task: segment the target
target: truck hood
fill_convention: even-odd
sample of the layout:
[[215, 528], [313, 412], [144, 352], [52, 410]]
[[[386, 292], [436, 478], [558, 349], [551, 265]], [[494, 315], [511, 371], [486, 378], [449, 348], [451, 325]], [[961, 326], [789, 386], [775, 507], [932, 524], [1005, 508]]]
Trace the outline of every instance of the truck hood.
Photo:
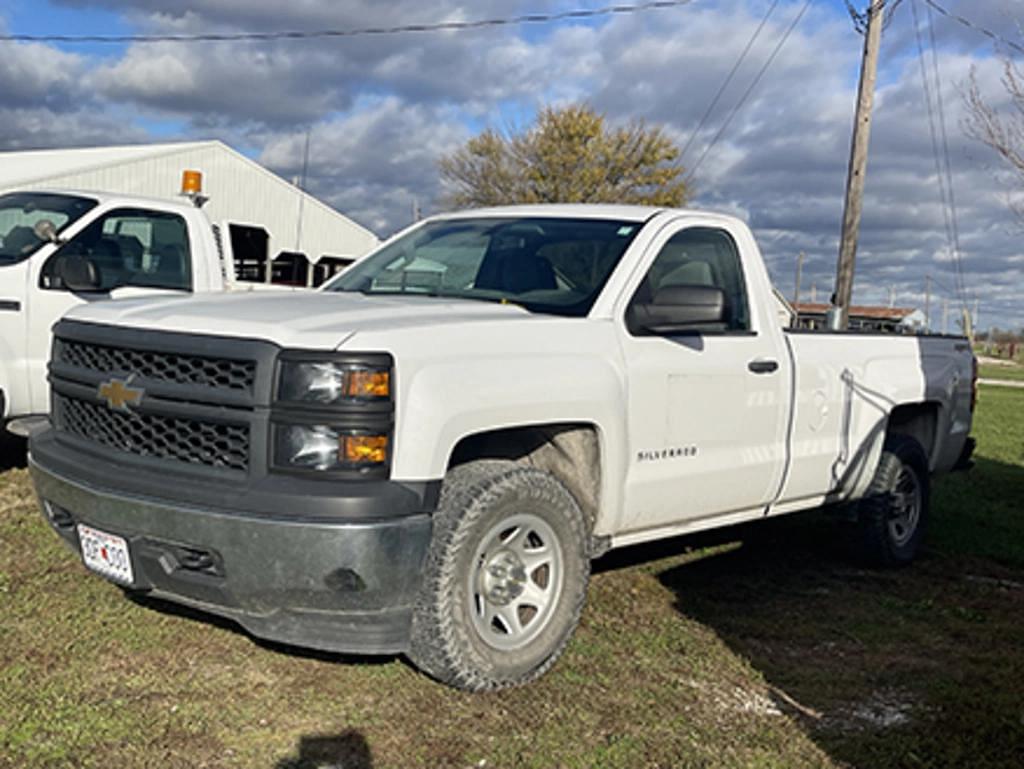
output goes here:
[[220, 294], [106, 301], [83, 306], [70, 311], [66, 317], [78, 321], [143, 329], [204, 334], [271, 341], [283, 347], [300, 347], [306, 349], [335, 349], [357, 332], [365, 330], [384, 331], [391, 329], [530, 317], [530, 313], [518, 306], [468, 300], [411, 296], [366, 296], [359, 294], [335, 292]]

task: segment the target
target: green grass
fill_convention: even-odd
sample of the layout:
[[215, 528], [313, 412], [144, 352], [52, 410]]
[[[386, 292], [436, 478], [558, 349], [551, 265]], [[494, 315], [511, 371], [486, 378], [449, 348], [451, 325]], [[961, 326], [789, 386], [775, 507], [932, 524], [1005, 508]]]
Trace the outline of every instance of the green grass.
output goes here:
[[979, 366], [979, 377], [986, 379], [1009, 380], [1014, 381], [1024, 381], [1024, 365], [1016, 364], [998, 365], [1000, 364], [983, 364]]
[[1024, 391], [982, 387], [977, 420], [978, 466], [971, 472], [936, 481], [929, 545], [916, 565], [900, 571], [865, 570], [845, 557], [830, 520], [816, 513], [613, 553], [598, 564], [583, 621], [563, 660], [541, 681], [519, 690], [471, 696], [436, 685], [399, 660], [354, 660], [261, 646], [231, 627], [188, 612], [129, 601], [118, 589], [90, 575], [42, 523], [25, 470], [0, 472], [0, 767], [258, 767], [296, 769], [319, 766], [666, 767], [1001, 767], [1016, 765], [1024, 749], [1024, 518], [1019, 500], [1024, 490]]

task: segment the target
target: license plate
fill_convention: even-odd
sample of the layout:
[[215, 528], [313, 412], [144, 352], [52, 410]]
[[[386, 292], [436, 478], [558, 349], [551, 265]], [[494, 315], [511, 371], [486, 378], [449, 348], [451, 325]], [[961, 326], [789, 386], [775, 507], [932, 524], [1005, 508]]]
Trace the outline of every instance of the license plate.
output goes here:
[[79, 524], [77, 527], [83, 561], [88, 568], [114, 581], [128, 585], [133, 583], [133, 574], [128, 545], [125, 539]]

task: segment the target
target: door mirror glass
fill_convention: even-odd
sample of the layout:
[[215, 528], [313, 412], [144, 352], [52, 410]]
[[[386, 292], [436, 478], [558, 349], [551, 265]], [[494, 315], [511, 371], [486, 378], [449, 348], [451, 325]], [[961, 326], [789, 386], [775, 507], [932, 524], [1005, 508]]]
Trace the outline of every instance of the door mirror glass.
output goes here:
[[656, 292], [652, 300], [647, 303], [636, 302], [631, 306], [628, 322], [632, 333], [666, 335], [722, 328], [727, 318], [725, 292], [717, 287], [691, 284], [665, 286]]
[[65, 289], [74, 292], [96, 292], [102, 290], [102, 277], [98, 265], [87, 257], [77, 254], [66, 254], [58, 257], [56, 264], [56, 270]]

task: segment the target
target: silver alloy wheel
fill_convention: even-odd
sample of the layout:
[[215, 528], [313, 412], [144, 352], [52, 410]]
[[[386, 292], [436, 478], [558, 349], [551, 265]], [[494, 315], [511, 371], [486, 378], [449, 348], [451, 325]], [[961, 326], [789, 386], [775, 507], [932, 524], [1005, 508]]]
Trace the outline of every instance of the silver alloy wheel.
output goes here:
[[503, 651], [518, 649], [532, 642], [546, 627], [562, 593], [564, 577], [562, 545], [552, 527], [537, 515], [523, 513], [510, 516], [492, 527], [481, 540], [474, 557], [468, 583], [469, 611], [475, 629], [482, 640], [491, 647]]
[[894, 489], [891, 493], [892, 503], [892, 508], [888, 523], [889, 533], [894, 545], [901, 547], [907, 544], [914, 535], [919, 523], [922, 504], [922, 494], [921, 485], [916, 472], [912, 468], [904, 466], [898, 475]]

